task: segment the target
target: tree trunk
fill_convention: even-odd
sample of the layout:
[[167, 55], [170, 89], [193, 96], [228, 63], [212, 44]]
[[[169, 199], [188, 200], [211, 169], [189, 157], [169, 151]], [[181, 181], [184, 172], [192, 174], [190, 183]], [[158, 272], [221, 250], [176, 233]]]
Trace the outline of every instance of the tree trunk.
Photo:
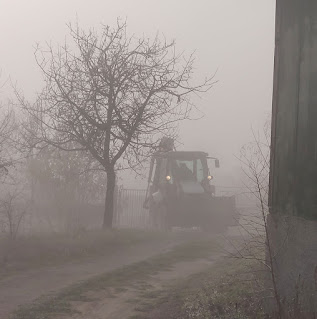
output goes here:
[[114, 197], [115, 187], [116, 177], [115, 172], [113, 168], [111, 168], [111, 169], [107, 171], [107, 186], [105, 204], [105, 210], [104, 215], [103, 228], [107, 228], [108, 229], [112, 228], [113, 217], [114, 213]]

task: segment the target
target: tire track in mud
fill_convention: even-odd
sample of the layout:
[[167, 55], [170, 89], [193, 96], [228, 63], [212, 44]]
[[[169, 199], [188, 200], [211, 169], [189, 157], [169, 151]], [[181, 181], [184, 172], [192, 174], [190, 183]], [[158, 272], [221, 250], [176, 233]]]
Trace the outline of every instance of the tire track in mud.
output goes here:
[[89, 301], [72, 303], [72, 310], [76, 313], [68, 316], [64, 315], [57, 319], [84, 319], [88, 318], [93, 319], [119, 319], [128, 319], [133, 316], [137, 317], [138, 315], [142, 316], [143, 311], [142, 307], [144, 302], [142, 296], [159, 293], [160, 290], [165, 288], [180, 280], [185, 280], [188, 276], [205, 271], [222, 255], [217, 254], [212, 257], [190, 261], [175, 263], [171, 269], [162, 271], [152, 276], [148, 279], [134, 283], [133, 285], [122, 291], [100, 291], [86, 294]]
[[8, 318], [9, 314], [19, 306], [31, 303], [43, 295], [47, 295], [63, 289], [79, 281], [83, 281], [102, 273], [109, 272], [121, 267], [144, 260], [153, 256], [167, 252], [179, 244], [199, 238], [200, 234], [195, 234], [181, 233], [171, 238], [167, 238], [156, 242], [144, 243], [135, 245], [116, 252], [108, 256], [93, 259], [83, 262], [70, 263], [63, 265], [27, 271], [20, 274], [14, 275], [0, 280], [0, 318], [4, 319]]

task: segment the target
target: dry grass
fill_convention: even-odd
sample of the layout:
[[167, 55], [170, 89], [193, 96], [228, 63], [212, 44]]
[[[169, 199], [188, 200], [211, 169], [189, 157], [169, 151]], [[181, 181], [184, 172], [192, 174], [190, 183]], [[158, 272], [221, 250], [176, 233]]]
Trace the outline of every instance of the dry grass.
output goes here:
[[207, 319], [211, 318], [220, 319], [229, 319], [265, 318], [264, 312], [260, 301], [261, 297], [256, 283], [253, 277], [256, 263], [244, 260], [223, 259], [212, 266], [208, 270], [190, 277], [185, 281], [180, 282], [160, 291], [150, 291], [140, 296], [139, 303], [143, 306], [139, 314], [133, 316], [129, 319]]
[[79, 261], [94, 256], [105, 256], [119, 249], [123, 249], [142, 242], [155, 241], [162, 239], [164, 234], [143, 231], [121, 230], [104, 231], [98, 230], [93, 231], [82, 231], [75, 234], [61, 233], [40, 233], [24, 236], [20, 236], [13, 241], [5, 237], [0, 237], [0, 272], [0, 276], [3, 276], [9, 272], [20, 271], [32, 268], [62, 264], [75, 260]]

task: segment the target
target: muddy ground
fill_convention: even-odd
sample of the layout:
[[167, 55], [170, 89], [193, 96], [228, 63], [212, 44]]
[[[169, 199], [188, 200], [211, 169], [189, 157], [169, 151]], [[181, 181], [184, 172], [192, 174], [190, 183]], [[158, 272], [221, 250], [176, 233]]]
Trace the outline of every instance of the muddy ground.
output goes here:
[[113, 295], [109, 295], [109, 291], [104, 291], [88, 294], [92, 301], [88, 302], [73, 302], [73, 312], [79, 312], [68, 316], [63, 315], [59, 319], [65, 318], [70, 319], [84, 319], [88, 318], [93, 319], [126, 319], [143, 317], [147, 305], [143, 299], [143, 296], [154, 296], [166, 287], [178, 281], [186, 280], [189, 276], [207, 270], [220, 255], [217, 255], [213, 258], [201, 259], [193, 261], [181, 262], [174, 265], [172, 269], [160, 272], [154, 275], [148, 280], [139, 282], [121, 292], [114, 291]]
[[[30, 303], [44, 295], [55, 293], [66, 287], [71, 285], [77, 282], [86, 280], [96, 275], [111, 271], [120, 267], [131, 264], [168, 251], [180, 243], [201, 238], [202, 235], [198, 233], [180, 233], [171, 238], [169, 236], [154, 243], [150, 243], [144, 242], [115, 252], [110, 255], [91, 259], [79, 262], [69, 263], [62, 265], [25, 271], [0, 279], [0, 318], [5, 319], [9, 317], [9, 314], [19, 306]], [[115, 301], [118, 304], [117, 309], [121, 303], [120, 299], [122, 296], [118, 299], [112, 299], [112, 307], [115, 308]], [[193, 270], [189, 271], [190, 265], [185, 267], [187, 272], [193, 272], [197, 265], [192, 264]], [[176, 269], [173, 274], [182, 273], [181, 269]], [[161, 276], [163, 281], [167, 274]], [[161, 279], [157, 278], [158, 285]], [[130, 291], [125, 294], [134, 294]]]

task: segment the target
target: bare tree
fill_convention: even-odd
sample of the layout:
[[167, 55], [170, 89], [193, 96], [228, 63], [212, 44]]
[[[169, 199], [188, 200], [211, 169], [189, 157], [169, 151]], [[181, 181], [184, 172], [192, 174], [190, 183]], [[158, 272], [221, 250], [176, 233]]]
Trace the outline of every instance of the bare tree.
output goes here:
[[104, 25], [100, 34], [93, 30], [86, 32], [76, 26], [69, 25], [72, 44], [66, 43], [55, 50], [50, 44], [44, 51], [38, 47], [35, 53], [36, 60], [44, 76], [45, 88], [39, 96], [36, 107], [31, 106], [18, 94], [19, 99], [25, 109], [40, 125], [40, 133], [37, 137], [37, 143], [43, 142], [66, 151], [79, 150], [89, 151], [105, 170], [107, 175], [107, 185], [104, 222], [104, 227], [110, 228], [112, 224], [114, 202], [113, 201], [117, 169], [128, 166], [133, 167], [142, 159], [157, 142], [160, 136], [175, 134], [178, 121], [190, 118], [189, 114], [193, 106], [190, 100], [190, 95], [208, 91], [213, 84], [211, 77], [196, 85], [192, 84], [194, 58], [192, 54], [187, 60], [182, 53], [177, 55], [174, 42], [168, 43], [157, 36], [153, 40], [128, 36], [126, 22], [118, 21], [115, 29]]
[[239, 244], [234, 243], [230, 238], [227, 238], [233, 249], [232, 251], [228, 251], [230, 255], [235, 258], [256, 261], [261, 265], [261, 269], [267, 274], [266, 279], [269, 283], [268, 287], [262, 287], [263, 280], [258, 280], [259, 271], [255, 277], [255, 279], [261, 288], [270, 292], [269, 296], [265, 295], [265, 298], [269, 297], [275, 302], [274, 313], [276, 318], [284, 318], [284, 311], [278, 287], [278, 282], [275, 259], [278, 253], [282, 247], [273, 247], [269, 231], [268, 220], [269, 209], [268, 204], [269, 181], [270, 161], [270, 122], [268, 119], [264, 126], [263, 132], [255, 133], [252, 129], [253, 141], [243, 146], [240, 152], [240, 160], [242, 164], [242, 169], [246, 180], [244, 183], [250, 194], [255, 198], [258, 211], [252, 214], [245, 215], [240, 216], [239, 226], [241, 230], [242, 240]]
[[4, 110], [4, 108], [0, 108], [0, 112], [2, 113], [0, 117], [0, 175], [8, 173], [8, 168], [14, 164], [14, 160], [11, 152], [10, 145], [12, 142], [12, 138], [15, 131], [16, 126], [14, 112], [9, 109]]
[[[15, 112], [13, 105], [10, 101], [3, 102], [1, 93], [0, 104], [0, 178], [7, 175], [9, 173], [9, 169], [14, 167], [23, 157], [23, 155], [18, 144], [19, 139], [20, 137], [19, 133], [19, 129], [18, 119]], [[5, 86], [7, 81], [4, 81], [0, 86], [0, 90]], [[1, 77], [1, 71], [0, 73], [0, 79]]]
[[[17, 238], [19, 232], [21, 227], [22, 222], [28, 212], [29, 208], [29, 202], [27, 192], [23, 183], [21, 178], [16, 178], [11, 180], [5, 191], [1, 187], [0, 206], [0, 232], [1, 238], [0, 261], [0, 266], [6, 267], [9, 260], [10, 255], [14, 252]], [[4, 237], [1, 236], [4, 234]]]
[[17, 187], [11, 188], [11, 190], [7, 192], [4, 196], [0, 198], [0, 216], [3, 218], [0, 218], [2, 231], [8, 234], [8, 236], [11, 240], [15, 240], [17, 236], [21, 222], [23, 218], [26, 213], [26, 206], [21, 204], [21, 202], [25, 203], [25, 200], [23, 200], [23, 192]]
[[[270, 123], [268, 120], [264, 127], [262, 137], [256, 134], [252, 131], [254, 140], [241, 149], [241, 160], [245, 167], [243, 170], [245, 175], [249, 181], [249, 189], [256, 198], [258, 203], [260, 214], [259, 218], [255, 218], [247, 223], [256, 231], [252, 233], [248, 231], [251, 239], [243, 249], [247, 254], [248, 258], [254, 259], [260, 262], [268, 271], [272, 285], [273, 297], [276, 303], [276, 314], [278, 318], [283, 318], [283, 312], [280, 295], [277, 286], [277, 282], [275, 266], [275, 253], [273, 249], [269, 232], [267, 219], [269, 211], [268, 203], [269, 185], [270, 159]], [[265, 257], [264, 258], [260, 255], [264, 247], [265, 253]], [[242, 254], [243, 258], [247, 256]]]
[[[13, 243], [16, 238], [22, 221], [26, 212], [26, 202], [24, 196], [26, 194], [22, 180], [23, 170], [22, 166], [25, 158], [23, 153], [19, 151], [18, 146], [19, 137], [18, 122], [16, 115], [11, 104], [1, 105], [0, 110], [0, 233], [2, 242], [7, 243], [2, 247], [0, 255], [0, 263], [5, 265], [8, 260], [8, 257], [11, 252]], [[2, 233], [4, 233], [6, 237], [2, 238]]]

